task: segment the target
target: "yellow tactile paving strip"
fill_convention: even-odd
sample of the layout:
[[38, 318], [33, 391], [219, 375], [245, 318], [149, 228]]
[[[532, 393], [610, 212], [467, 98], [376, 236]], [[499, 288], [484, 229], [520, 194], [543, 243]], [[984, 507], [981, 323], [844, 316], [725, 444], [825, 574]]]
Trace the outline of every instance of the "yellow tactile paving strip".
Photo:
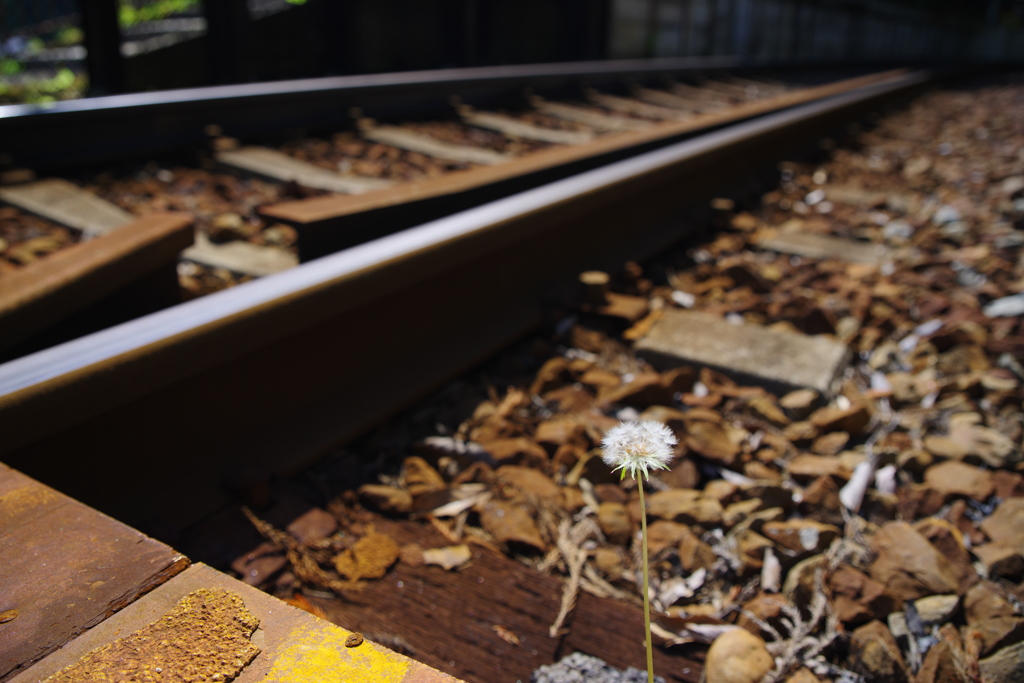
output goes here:
[[259, 619], [260, 624], [251, 641], [261, 651], [234, 681], [238, 683], [283, 683], [315, 681], [319, 683], [350, 683], [361, 681], [384, 683], [458, 683], [457, 679], [359, 637], [353, 633], [291, 606], [202, 564], [197, 564], [90, 630], [12, 680], [11, 683], [35, 683], [78, 661], [81, 657], [95, 649], [147, 626], [170, 612], [182, 597], [202, 588], [226, 589], [240, 596], [248, 610]]

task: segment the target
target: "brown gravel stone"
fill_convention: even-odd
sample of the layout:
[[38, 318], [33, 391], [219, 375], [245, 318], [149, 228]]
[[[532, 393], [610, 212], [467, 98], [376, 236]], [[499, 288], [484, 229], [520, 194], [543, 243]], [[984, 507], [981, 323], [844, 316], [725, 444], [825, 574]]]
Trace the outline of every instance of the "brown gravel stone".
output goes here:
[[621, 503], [609, 502], [600, 503], [598, 511], [598, 522], [602, 531], [610, 542], [620, 545], [627, 545], [632, 537], [633, 530], [632, 523], [627, 507]]
[[839, 453], [846, 445], [850, 439], [849, 433], [842, 431], [835, 431], [820, 436], [814, 440], [811, 446], [812, 452], [824, 456], [833, 456]]
[[985, 501], [994, 492], [994, 484], [991, 472], [958, 461], [948, 461], [929, 467], [925, 474], [925, 482], [942, 493], [965, 496], [978, 501]]
[[763, 638], [770, 637], [769, 633], [765, 632], [750, 616], [777, 628], [781, 626], [780, 618], [783, 614], [782, 608], [788, 604], [788, 600], [782, 595], [771, 593], [762, 592], [742, 605], [743, 610], [737, 620], [737, 625]]
[[742, 564], [738, 571], [741, 576], [747, 576], [756, 571], [762, 569], [765, 550], [772, 547], [772, 542], [765, 537], [749, 528], [745, 528], [733, 533], [736, 543], [738, 554]]
[[505, 465], [500, 467], [494, 472], [498, 481], [512, 486], [529, 495], [552, 501], [558, 501], [561, 497], [561, 492], [559, 488], [552, 480], [537, 469], [515, 465]]
[[911, 676], [903, 660], [898, 644], [889, 629], [880, 621], [874, 620], [853, 631], [851, 639], [851, 656], [849, 664], [852, 669], [867, 676], [869, 680], [881, 683], [909, 683]]
[[998, 577], [1013, 580], [1017, 580], [1024, 575], [1024, 547], [997, 542], [975, 546], [972, 551], [985, 567], [988, 576], [994, 578]]
[[1016, 613], [1013, 606], [1004, 596], [1003, 592], [992, 581], [981, 581], [970, 588], [965, 595], [963, 601], [965, 617], [968, 625], [972, 625], [992, 618], [1012, 616]]
[[785, 683], [821, 683], [821, 680], [812, 672], [806, 668], [801, 668], [785, 679]]
[[815, 404], [819, 397], [818, 393], [812, 389], [799, 389], [788, 393], [779, 400], [780, 407], [784, 409], [788, 415], [794, 419], [803, 419], [811, 413]]
[[764, 523], [761, 533], [783, 548], [796, 553], [811, 552], [815, 553], [825, 551], [840, 534], [840, 530], [834, 526], [807, 519], [793, 519], [784, 521]]
[[1013, 616], [1006, 616], [1002, 617], [994, 617], [974, 624], [966, 628], [965, 637], [969, 641], [978, 641], [980, 656], [986, 657], [1004, 648], [1024, 641], [1024, 618]]
[[726, 528], [730, 528], [742, 522], [755, 512], [764, 509], [764, 502], [759, 498], [749, 498], [728, 505], [724, 510], [722, 516], [723, 524]]
[[369, 507], [385, 514], [406, 514], [412, 509], [412, 496], [407, 490], [390, 486], [374, 484], [365, 484], [358, 489], [358, 495], [361, 502]]
[[762, 679], [774, 665], [774, 661], [762, 639], [744, 629], [735, 629], [727, 632], [716, 638], [707, 652], [704, 673], [706, 683], [756, 683]]
[[821, 476], [814, 480], [802, 493], [802, 500], [800, 504], [800, 511], [810, 518], [826, 523], [836, 524], [842, 521], [841, 503], [839, 497], [840, 487], [832, 476]]
[[397, 561], [401, 553], [401, 546], [388, 535], [371, 531], [357, 541], [352, 547], [335, 556], [333, 563], [336, 570], [340, 575], [351, 580], [376, 579], [383, 577], [386, 573], [388, 568]]
[[[603, 502], [614, 502], [624, 504], [628, 503], [630, 496], [619, 484], [605, 483], [594, 486], [594, 494], [598, 501]], [[633, 491], [631, 487], [630, 493]]]
[[802, 454], [795, 457], [788, 463], [787, 470], [792, 477], [799, 480], [808, 480], [827, 475], [837, 476], [847, 479], [851, 472], [844, 465], [841, 460], [833, 455], [818, 455]]
[[970, 679], [962, 663], [962, 659], [946, 641], [941, 641], [928, 650], [921, 667], [915, 679], [916, 683], [970, 683]]
[[718, 558], [710, 546], [693, 533], [689, 532], [681, 537], [678, 543], [677, 551], [682, 569], [687, 572], [692, 572], [702, 568], [710, 570]]
[[919, 533], [905, 522], [892, 522], [882, 527], [871, 539], [871, 546], [876, 556], [870, 567], [870, 573], [873, 578], [886, 586], [888, 592], [897, 599], [908, 600], [935, 593], [959, 593], [961, 586], [968, 578], [945, 558]]
[[730, 439], [726, 431], [720, 424], [699, 420], [692, 420], [687, 422], [685, 440], [686, 446], [695, 452], [709, 459], [720, 463], [728, 467], [734, 467], [741, 452], [740, 447]]
[[1016, 472], [1012, 472], [1005, 470], [997, 470], [993, 472], [993, 481], [995, 489], [995, 495], [1004, 500], [1013, 497], [1024, 497], [1024, 476]]
[[881, 619], [894, 610], [896, 603], [885, 591], [885, 587], [862, 572], [848, 565], [841, 565], [829, 578], [829, 584], [834, 597], [834, 608], [840, 621], [853, 625], [864, 623], [874, 618]]
[[573, 378], [566, 360], [559, 356], [547, 360], [537, 373], [529, 391], [530, 395], [538, 395], [543, 394], [571, 382]]
[[979, 667], [982, 683], [1006, 683], [1010, 681], [1019, 681], [1024, 679], [1024, 643], [1019, 643], [1010, 647], [1005, 648], [979, 662]]
[[783, 435], [787, 439], [795, 444], [808, 443], [819, 435], [819, 429], [808, 421], [799, 421], [788, 425], [783, 431]]
[[790, 418], [781, 410], [779, 406], [770, 395], [765, 394], [753, 397], [747, 401], [747, 408], [756, 416], [767, 421], [777, 427], [783, 427], [791, 423]]
[[612, 547], [599, 547], [594, 552], [594, 563], [598, 570], [609, 580], [614, 581], [622, 577], [625, 567], [625, 559], [621, 549]]
[[698, 488], [701, 480], [700, 474], [696, 463], [691, 458], [683, 458], [675, 460], [671, 465], [671, 469], [666, 471], [658, 471], [654, 476], [672, 488], [683, 489], [693, 489]]
[[338, 529], [338, 523], [334, 516], [319, 508], [313, 508], [290, 523], [285, 529], [300, 542], [308, 544], [331, 536]]
[[556, 419], [543, 422], [538, 425], [534, 436], [536, 441], [553, 454], [561, 445], [570, 444], [586, 450], [591, 446], [584, 425], [574, 420], [568, 419]]
[[547, 546], [543, 539], [527, 506], [518, 503], [492, 500], [486, 503], [480, 513], [481, 526], [501, 544], [516, 544], [540, 551], [546, 550]]
[[944, 435], [928, 435], [923, 441], [924, 447], [931, 453], [941, 458], [956, 460], [962, 460], [969, 455], [971, 450], [969, 444]]
[[942, 556], [954, 566], [957, 572], [967, 576], [973, 575], [974, 571], [971, 566], [971, 559], [962, 535], [957, 528], [945, 519], [931, 517], [920, 520], [913, 525], [914, 529], [939, 551]]
[[515, 437], [517, 438], [498, 439], [486, 442], [482, 444], [499, 464], [514, 464], [542, 468], [548, 461], [548, 455], [544, 448], [533, 440], [525, 437]]
[[832, 406], [828, 406], [815, 411], [809, 418], [810, 423], [820, 430], [825, 431], [843, 431], [853, 434], [859, 434], [871, 419], [871, 412], [867, 405], [861, 403], [857, 403], [848, 408], [844, 409]]
[[650, 555], [655, 557], [667, 548], [676, 546], [683, 537], [694, 534], [687, 525], [665, 520], [655, 520], [648, 525], [648, 544]]
[[1012, 498], [1003, 501], [993, 513], [980, 524], [981, 528], [992, 540], [1020, 548], [1024, 546], [1024, 498]]
[[702, 492], [694, 490], [677, 489], [652, 493], [647, 500], [647, 511], [649, 516], [662, 519], [674, 521], [686, 524], [700, 524], [706, 526], [712, 526], [722, 522], [722, 507], [717, 500], [704, 496]]

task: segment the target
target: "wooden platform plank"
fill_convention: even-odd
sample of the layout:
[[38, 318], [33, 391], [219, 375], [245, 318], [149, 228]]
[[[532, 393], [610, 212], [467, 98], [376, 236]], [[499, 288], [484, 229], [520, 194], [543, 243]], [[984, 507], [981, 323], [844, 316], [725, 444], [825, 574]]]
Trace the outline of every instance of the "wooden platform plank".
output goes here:
[[313, 165], [272, 149], [258, 146], [247, 146], [239, 149], [218, 152], [215, 157], [220, 163], [283, 182], [294, 182], [307, 187], [348, 194], [358, 194], [387, 187], [394, 183], [383, 179], [350, 177]]
[[585, 144], [593, 139], [594, 135], [588, 132], [552, 129], [532, 125], [506, 115], [491, 112], [475, 111], [468, 111], [460, 113], [464, 122], [479, 127], [497, 131], [505, 134], [522, 138], [560, 144]]
[[286, 604], [243, 583], [201, 564], [197, 564], [84, 634], [19, 676], [11, 683], [37, 683], [73, 664], [90, 651], [137, 631], [161, 619], [184, 597], [200, 589], [223, 589], [241, 598], [247, 610], [259, 620], [259, 626], [250, 641], [261, 650], [235, 679], [235, 683], [310, 683], [347, 683], [351, 681], [379, 681], [383, 683], [458, 683], [457, 679], [365, 639], [355, 645], [350, 645], [353, 633]]
[[598, 105], [614, 111], [618, 111], [658, 120], [685, 120], [690, 118], [694, 115], [679, 109], [652, 104], [636, 99], [616, 96], [594, 92], [587, 95], [589, 100]]
[[515, 157], [486, 149], [446, 143], [424, 135], [395, 126], [376, 126], [362, 131], [363, 136], [368, 139], [402, 149], [449, 161], [474, 163], [485, 165], [495, 165], [504, 163]]
[[540, 112], [566, 120], [582, 123], [602, 131], [640, 131], [652, 127], [650, 122], [624, 117], [599, 113], [584, 107], [555, 102], [549, 102], [536, 97], [532, 102], [533, 106]]
[[131, 221], [133, 217], [130, 213], [63, 179], [49, 178], [33, 182], [0, 188], [0, 199], [14, 205], [58, 223], [78, 229], [91, 236], [100, 235]]
[[298, 265], [298, 257], [282, 249], [255, 245], [239, 241], [216, 244], [210, 241], [204, 234], [196, 232], [195, 244], [182, 252], [182, 258], [210, 267], [222, 268], [243, 274], [262, 276], [274, 274]]
[[[580, 592], [574, 615], [567, 620], [564, 634], [552, 639], [547, 631], [558, 615], [564, 586], [563, 579], [539, 572], [493, 551], [470, 545], [473, 555], [470, 565], [453, 572], [434, 566], [414, 566], [399, 562], [384, 579], [368, 582], [342, 599], [309, 598], [337, 624], [385, 639], [401, 639], [420, 661], [445, 670], [470, 683], [490, 683], [494, 681], [528, 681], [532, 672], [540, 665], [552, 663], [575, 651], [598, 656], [617, 668], [646, 668], [642, 607]], [[450, 545], [435, 529], [423, 523], [375, 518], [374, 527], [402, 544], [416, 543], [425, 549]], [[669, 681], [697, 682], [702, 667], [678, 649], [654, 649], [655, 671]]]
[[0, 280], [0, 349], [10, 346], [55, 323], [71, 313], [81, 309], [163, 267], [174, 267], [179, 253], [193, 243], [192, 217], [184, 213], [158, 213], [139, 218], [89, 241], [79, 243], [50, 255], [29, 266], [4, 275]]
[[174, 550], [0, 463], [0, 612], [15, 610], [18, 616], [0, 625], [0, 681], [6, 680], [183, 570], [189, 561]]

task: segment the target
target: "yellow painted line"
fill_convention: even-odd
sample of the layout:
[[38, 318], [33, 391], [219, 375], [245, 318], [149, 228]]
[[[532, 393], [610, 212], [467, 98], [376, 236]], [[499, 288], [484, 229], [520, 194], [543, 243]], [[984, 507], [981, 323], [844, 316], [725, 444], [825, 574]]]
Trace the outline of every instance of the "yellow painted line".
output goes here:
[[362, 681], [381, 683], [402, 683], [412, 663], [405, 657], [365, 640], [357, 647], [345, 647], [350, 632], [325, 622], [321, 624], [308, 624], [297, 627], [286, 638], [287, 645], [277, 654], [265, 679], [266, 683], [294, 683], [315, 681], [319, 683], [354, 683]]

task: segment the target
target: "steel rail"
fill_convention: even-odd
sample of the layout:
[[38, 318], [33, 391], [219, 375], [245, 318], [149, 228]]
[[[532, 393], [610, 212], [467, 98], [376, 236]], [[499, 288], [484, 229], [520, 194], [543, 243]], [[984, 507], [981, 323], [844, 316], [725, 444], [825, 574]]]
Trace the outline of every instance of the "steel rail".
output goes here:
[[[225, 478], [268, 477], [290, 472], [383, 419], [532, 329], [541, 321], [544, 294], [580, 270], [644, 256], [685, 236], [670, 217], [686, 204], [897, 95], [930, 79], [928, 72], [916, 72], [838, 96], [737, 125], [496, 201], [316, 260], [289, 271], [181, 305], [0, 366], [0, 459], [123, 519], [142, 525], [170, 505], [182, 525], [217, 508]], [[179, 504], [185, 492], [191, 495], [187, 512]]]
[[[735, 57], [685, 57], [675, 58], [464, 68], [360, 75], [184, 89], [92, 98], [43, 104], [0, 106], [0, 151], [13, 155], [19, 164], [39, 168], [98, 162], [168, 151], [205, 142], [209, 124], [219, 125], [227, 135], [247, 136], [279, 132], [290, 127], [325, 127], [348, 123], [352, 107], [360, 109], [366, 116], [396, 117], [450, 112], [452, 97], [483, 103], [519, 98], [522, 88], [553, 89], [627, 79], [650, 80], [672, 76], [696, 76], [725, 70], [774, 68], [773, 63], [745, 62]], [[794, 70], [823, 67], [819, 64], [780, 64], [779, 68]], [[834, 66], [847, 74], [849, 67]], [[853, 69], [863, 74], [871, 69]]]

